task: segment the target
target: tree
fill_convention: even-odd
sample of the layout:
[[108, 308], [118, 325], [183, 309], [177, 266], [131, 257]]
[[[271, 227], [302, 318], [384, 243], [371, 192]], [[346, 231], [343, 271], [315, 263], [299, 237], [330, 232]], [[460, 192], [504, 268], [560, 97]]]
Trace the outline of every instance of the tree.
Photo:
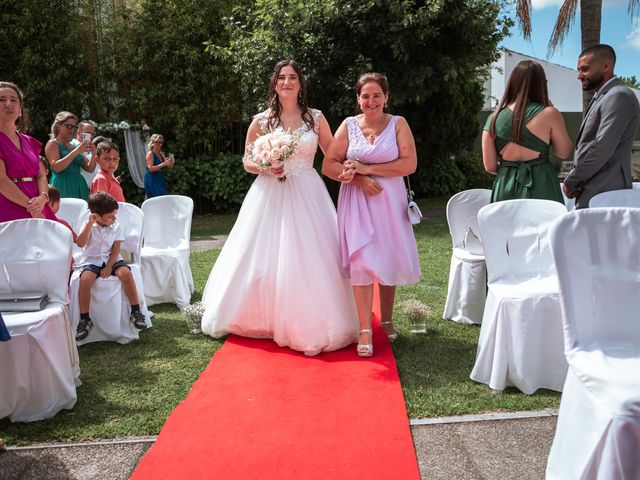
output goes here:
[[[499, 17], [500, 5], [492, 0], [444, 0], [429, 2], [401, 0], [391, 1], [370, 0], [355, 2], [337, 2], [329, 0], [259, 0], [236, 7], [228, 21], [230, 40], [229, 48], [211, 47], [207, 50], [217, 58], [224, 58], [233, 63], [242, 93], [244, 119], [264, 108], [268, 77], [277, 60], [292, 57], [301, 64], [307, 78], [309, 103], [323, 111], [334, 129], [344, 117], [353, 114], [356, 106], [354, 86], [359, 74], [368, 71], [387, 73], [391, 90], [390, 104], [392, 112], [402, 114], [411, 126], [418, 146], [419, 172], [412, 185], [423, 194], [445, 193], [460, 188], [460, 184], [432, 182], [435, 167], [455, 171], [451, 156], [471, 146], [478, 129], [478, 112], [483, 104], [482, 75], [497, 56], [497, 45], [508, 32], [508, 20]], [[453, 182], [460, 182], [460, 176], [453, 175]]]
[[[578, 6], [580, 6], [581, 34], [581, 45], [583, 50], [600, 43], [602, 0], [564, 0], [560, 8], [548, 47], [548, 55], [552, 54], [558, 46], [560, 46], [568, 33], [574, 20]], [[516, 14], [524, 39], [530, 39], [531, 29], [531, 0], [517, 0]], [[628, 11], [630, 15], [635, 16], [640, 12], [640, 0], [628, 0]], [[586, 92], [583, 96], [583, 110], [585, 112], [593, 94], [592, 92]]]
[[618, 78], [622, 81], [622, 83], [631, 88], [640, 89], [640, 82], [635, 76], [627, 77], [622, 76]]
[[216, 152], [234, 150], [227, 144], [231, 137], [226, 130], [230, 124], [239, 120], [239, 107], [238, 90], [229, 65], [221, 59], [216, 59], [205, 53], [204, 42], [212, 38], [217, 42], [227, 43], [227, 35], [221, 18], [230, 12], [230, 4], [224, 0], [142, 0], [128, 10], [115, 29], [113, 49], [117, 52], [115, 76], [120, 101], [119, 110], [121, 117], [135, 121], [146, 120], [156, 132], [160, 132], [190, 152]]
[[87, 90], [86, 77], [88, 69], [77, 28], [78, 14], [75, 0], [17, 0], [10, 2], [3, 2], [2, 11], [2, 27], [0, 31], [0, 65], [2, 65], [2, 80], [11, 81], [19, 85], [25, 95], [25, 103], [31, 122], [33, 134], [41, 140], [45, 140], [56, 113], [62, 110], [68, 110], [82, 116]]

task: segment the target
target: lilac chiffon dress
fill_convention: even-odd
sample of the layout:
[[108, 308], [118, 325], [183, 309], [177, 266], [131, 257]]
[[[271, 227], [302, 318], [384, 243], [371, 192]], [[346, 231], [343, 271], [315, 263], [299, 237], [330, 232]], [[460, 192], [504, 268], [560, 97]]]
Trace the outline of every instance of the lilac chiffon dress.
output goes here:
[[[420, 280], [420, 269], [416, 243], [412, 226], [407, 217], [407, 207], [408, 203], [403, 177], [374, 177], [384, 187], [381, 193], [371, 196], [365, 194], [359, 186], [348, 183], [342, 184], [337, 207], [342, 267], [351, 279], [352, 285], [360, 286], [369, 285], [374, 282], [388, 286], [413, 284]], [[365, 138], [355, 117], [347, 118], [349, 145], [346, 158], [355, 159], [367, 164], [379, 164], [393, 161], [398, 158], [398, 148], [395, 127], [398, 118], [394, 116], [379, 137], [371, 145]]]
[[[4, 163], [6, 174], [10, 179], [20, 179], [15, 184], [27, 197], [32, 198], [38, 196], [39, 192], [35, 179], [39, 173], [40, 166], [39, 155], [41, 148], [41, 143], [34, 138], [22, 133], [18, 133], [22, 149], [18, 149], [4, 133], [0, 132], [0, 158]], [[25, 208], [13, 202], [0, 193], [0, 222], [24, 218], [32, 218]], [[49, 206], [45, 204], [42, 212], [45, 219], [57, 220]], [[35, 180], [24, 180], [30, 178]]]

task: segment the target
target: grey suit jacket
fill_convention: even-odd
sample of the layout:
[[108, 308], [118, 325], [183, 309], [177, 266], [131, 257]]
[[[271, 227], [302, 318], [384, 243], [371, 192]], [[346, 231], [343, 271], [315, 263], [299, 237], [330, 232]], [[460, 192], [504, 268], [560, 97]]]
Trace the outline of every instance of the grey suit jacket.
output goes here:
[[596, 99], [589, 109], [582, 122], [575, 144], [574, 167], [564, 181], [570, 192], [582, 187], [582, 192], [576, 199], [576, 208], [587, 208], [591, 198], [601, 192], [632, 187], [631, 164], [631, 152], [634, 139], [640, 123], [640, 105], [634, 93], [616, 77], [601, 89]]

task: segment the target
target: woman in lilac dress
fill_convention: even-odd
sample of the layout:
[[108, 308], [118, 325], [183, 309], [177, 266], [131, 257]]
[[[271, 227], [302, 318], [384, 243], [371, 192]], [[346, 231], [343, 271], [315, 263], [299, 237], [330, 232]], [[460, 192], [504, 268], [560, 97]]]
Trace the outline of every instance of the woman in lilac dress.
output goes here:
[[26, 123], [23, 105], [23, 94], [15, 84], [8, 82], [0, 82], [0, 222], [24, 218], [45, 218], [56, 220], [55, 216], [47, 204], [48, 196], [48, 184], [44, 167], [39, 160], [41, 144], [38, 140], [22, 133], [26, 128]]
[[404, 117], [391, 115], [383, 112], [390, 95], [386, 76], [378, 73], [365, 73], [356, 82], [357, 99], [360, 115], [347, 118], [338, 129], [323, 163], [323, 174], [342, 182], [338, 203], [338, 218], [342, 267], [351, 279], [358, 312], [360, 333], [357, 354], [369, 358], [373, 353], [371, 318], [374, 281], [380, 285], [380, 305], [382, 327], [392, 341], [397, 339], [392, 317], [396, 286], [417, 283], [420, 277], [420, 269], [415, 238], [407, 213], [407, 198], [403, 177], [415, 171], [417, 162], [415, 143], [410, 129]]

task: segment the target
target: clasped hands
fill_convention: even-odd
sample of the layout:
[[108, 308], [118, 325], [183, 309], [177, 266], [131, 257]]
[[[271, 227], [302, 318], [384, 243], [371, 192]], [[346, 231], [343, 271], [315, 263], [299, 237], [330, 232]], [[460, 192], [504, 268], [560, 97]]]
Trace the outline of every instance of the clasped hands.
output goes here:
[[34, 218], [44, 218], [42, 211], [47, 201], [46, 197], [42, 194], [38, 195], [38, 196], [30, 198], [27, 203], [26, 208], [27, 212]]
[[370, 176], [371, 168], [370, 166], [353, 159], [346, 159], [343, 164], [343, 171], [338, 176], [338, 180], [344, 183], [350, 183], [357, 178], [357, 183], [366, 195], [377, 195], [384, 189], [377, 180]]
[[284, 163], [280, 161], [274, 161], [268, 168], [270, 173], [277, 177], [282, 175], [284, 172]]
[[572, 199], [577, 198], [581, 194], [583, 189], [581, 187], [577, 187], [574, 191], [569, 191], [569, 189], [564, 182], [563, 184], [562, 182], [561, 186], [564, 193], [567, 198]]

